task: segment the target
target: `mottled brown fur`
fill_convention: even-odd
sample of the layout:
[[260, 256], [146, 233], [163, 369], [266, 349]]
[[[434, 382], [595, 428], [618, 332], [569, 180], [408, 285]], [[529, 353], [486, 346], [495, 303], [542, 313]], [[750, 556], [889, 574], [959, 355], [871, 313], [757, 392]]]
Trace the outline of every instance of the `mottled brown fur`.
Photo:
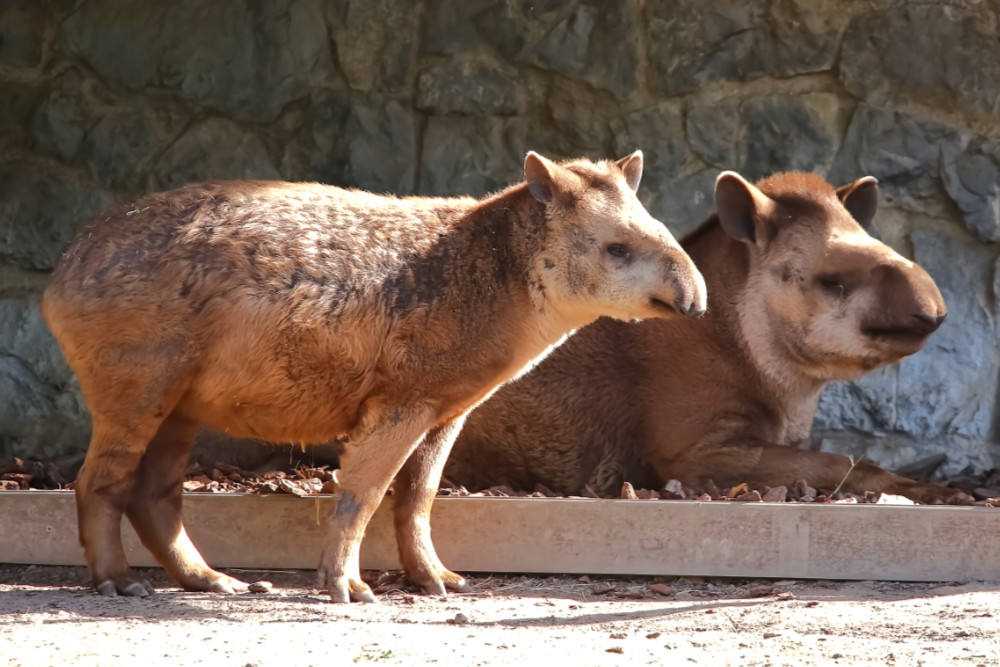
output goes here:
[[[338, 504], [330, 520], [319, 570], [321, 584], [336, 601], [372, 599], [357, 566], [363, 530], [394, 476], [397, 534], [402, 562], [413, 579], [432, 592], [466, 588], [465, 580], [441, 566], [430, 540], [428, 514], [444, 461], [466, 414], [503, 383], [527, 370], [568, 334], [603, 314], [626, 318], [700, 314], [706, 305], [703, 279], [667, 231], [644, 210], [634, 195], [643, 162], [639, 152], [616, 163], [578, 161], [556, 165], [531, 152], [525, 162], [527, 181], [485, 199], [397, 198], [315, 184], [244, 182], [196, 184], [148, 196], [99, 216], [82, 229], [62, 258], [43, 297], [42, 311], [76, 374], [94, 421], [91, 443], [77, 488], [81, 540], [95, 585], [104, 594], [146, 595], [153, 590], [129, 570], [118, 533], [123, 511], [158, 561], [187, 589], [233, 591], [246, 585], [209, 568], [186, 536], [181, 520], [181, 482], [194, 436], [201, 425], [235, 436], [287, 443], [324, 443], [339, 437], [345, 444]], [[584, 234], [595, 242], [583, 251], [568, 240]], [[617, 244], [628, 248], [628, 261], [609, 250]]]
[[720, 177], [716, 193], [718, 212], [681, 242], [704, 275], [709, 289], [709, 311], [703, 319], [625, 323], [602, 319], [577, 334], [528, 376], [506, 387], [470, 416], [445, 471], [449, 479], [476, 489], [502, 483], [529, 490], [539, 482], [563, 493], [578, 494], [588, 485], [602, 496], [617, 497], [624, 481], [655, 488], [672, 478], [691, 483], [712, 479], [721, 486], [745, 482], [771, 486], [788, 485], [800, 477], [821, 488], [895, 493], [926, 502], [967, 502], [970, 498], [955, 490], [904, 479], [864, 461], [852, 469], [847, 457], [794, 448], [808, 437], [821, 388], [830, 380], [853, 378], [917, 351], [945, 317], [945, 304], [927, 273], [863, 231], [874, 214], [878, 190], [873, 178], [862, 179], [837, 190], [812, 174], [780, 174], [752, 186], [730, 172]]

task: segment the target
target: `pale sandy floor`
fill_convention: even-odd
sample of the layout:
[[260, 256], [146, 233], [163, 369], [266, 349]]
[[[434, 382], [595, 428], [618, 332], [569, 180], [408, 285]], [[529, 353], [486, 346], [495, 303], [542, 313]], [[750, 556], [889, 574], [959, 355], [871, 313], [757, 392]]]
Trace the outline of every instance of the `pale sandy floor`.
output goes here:
[[[939, 585], [868, 582], [773, 582], [715, 579], [670, 581], [675, 594], [666, 598], [650, 591], [653, 578], [596, 578], [587, 584], [574, 577], [480, 577], [476, 593], [436, 598], [396, 591], [385, 593], [375, 605], [333, 605], [313, 588], [314, 572], [230, 572], [246, 579], [270, 579], [276, 586], [270, 594], [223, 596], [181, 592], [150, 570], [159, 591], [152, 599], [103, 598], [90, 591], [83, 568], [7, 566], [0, 566], [0, 658], [11, 667], [54, 665], [211, 665], [304, 667], [377, 663], [389, 665], [636, 665], [787, 666], [824, 665], [1000, 665], [1000, 584]], [[762, 585], [774, 587], [768, 596], [750, 597]]]

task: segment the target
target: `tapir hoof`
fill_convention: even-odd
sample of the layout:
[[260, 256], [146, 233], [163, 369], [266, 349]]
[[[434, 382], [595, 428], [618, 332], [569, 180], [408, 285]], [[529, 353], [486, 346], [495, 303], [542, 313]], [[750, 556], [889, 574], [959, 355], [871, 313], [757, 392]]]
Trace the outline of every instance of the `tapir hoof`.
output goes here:
[[114, 597], [119, 595], [135, 597], [147, 597], [154, 594], [154, 588], [146, 579], [127, 579], [121, 578], [117, 580], [111, 579], [106, 579], [98, 583], [95, 583], [95, 587], [98, 593], [107, 597]]

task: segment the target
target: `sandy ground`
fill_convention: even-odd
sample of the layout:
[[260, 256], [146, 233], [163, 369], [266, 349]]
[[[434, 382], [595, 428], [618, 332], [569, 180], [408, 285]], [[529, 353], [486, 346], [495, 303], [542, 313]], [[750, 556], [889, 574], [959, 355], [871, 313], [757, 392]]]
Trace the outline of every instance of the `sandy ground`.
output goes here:
[[228, 571], [247, 580], [267, 579], [275, 584], [271, 593], [225, 596], [183, 592], [171, 586], [157, 569], [146, 572], [159, 591], [150, 599], [102, 598], [90, 590], [83, 568], [0, 565], [0, 657], [10, 667], [115, 665], [320, 666], [378, 663], [388, 665], [632, 665], [636, 664], [773, 666], [834, 665], [1000, 665], [1000, 584], [913, 584], [874, 582], [782, 581], [713, 579], [609, 578], [479, 576], [474, 594], [428, 597], [397, 589], [382, 594], [375, 605], [334, 605], [314, 588], [314, 571]]

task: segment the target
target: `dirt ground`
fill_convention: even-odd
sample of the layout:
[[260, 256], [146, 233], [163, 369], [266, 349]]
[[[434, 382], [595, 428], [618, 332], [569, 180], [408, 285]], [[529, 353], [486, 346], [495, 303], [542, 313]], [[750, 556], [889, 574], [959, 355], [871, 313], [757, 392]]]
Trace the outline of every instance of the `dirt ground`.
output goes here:
[[158, 664], [268, 667], [274, 665], [302, 667], [378, 663], [389, 665], [632, 665], [636, 664], [773, 666], [834, 665], [1000, 665], [1000, 584], [910, 584], [906, 583], [700, 579], [478, 576], [475, 593], [432, 598], [393, 587], [393, 578], [382, 576], [383, 592], [375, 605], [334, 605], [314, 588], [314, 571], [227, 571], [248, 581], [266, 579], [275, 585], [270, 593], [227, 596], [182, 592], [165, 580], [159, 569], [145, 571], [159, 591], [149, 599], [103, 598], [91, 591], [83, 568], [0, 565], [0, 654], [10, 667]]

